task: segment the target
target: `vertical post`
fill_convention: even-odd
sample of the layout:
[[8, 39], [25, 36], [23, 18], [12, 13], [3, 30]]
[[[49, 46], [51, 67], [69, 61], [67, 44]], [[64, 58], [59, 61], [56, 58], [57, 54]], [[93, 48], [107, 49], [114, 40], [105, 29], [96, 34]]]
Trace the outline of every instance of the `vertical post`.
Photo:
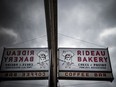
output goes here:
[[46, 21], [47, 31], [48, 45], [48, 49], [52, 50], [51, 51], [51, 55], [49, 56], [51, 56], [50, 63], [50, 68], [49, 73], [50, 71], [49, 76], [49, 87], [57, 87], [57, 0], [44, 0], [45, 7], [45, 11]]

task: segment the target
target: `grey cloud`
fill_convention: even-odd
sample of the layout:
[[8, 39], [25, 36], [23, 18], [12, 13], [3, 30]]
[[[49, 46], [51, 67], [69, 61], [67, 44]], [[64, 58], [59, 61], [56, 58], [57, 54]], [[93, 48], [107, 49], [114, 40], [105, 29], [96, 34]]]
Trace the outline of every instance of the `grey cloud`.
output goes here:
[[17, 42], [17, 41], [19, 37], [17, 33], [13, 31], [15, 30], [11, 29], [0, 27], [0, 31], [1, 29], [0, 34], [0, 43], [1, 41], [0, 46], [3, 46], [7, 44], [7, 46], [10, 42], [12, 44]]
[[34, 48], [38, 47], [42, 48], [40, 47], [47, 48], [47, 40], [46, 35], [43, 35], [40, 39], [40, 37], [33, 38], [25, 41], [18, 42], [9, 46], [10, 47], [15, 48], [13, 47], [17, 48], [15, 47], [20, 48], [29, 48], [27, 47]]
[[116, 28], [115, 27], [113, 28], [104, 29], [104, 31], [102, 31], [99, 35], [98, 39], [105, 45], [111, 47], [115, 47], [116, 41], [115, 42], [116, 36]]
[[[109, 47], [111, 61], [113, 69], [114, 77], [115, 79], [116, 77], [115, 68], [116, 67], [115, 60], [116, 53], [115, 55], [116, 50], [115, 46], [116, 42], [116, 35], [115, 33], [105, 34], [102, 38], [100, 37], [101, 33], [104, 33], [104, 30], [108, 30], [108, 32], [112, 32], [116, 32], [115, 29], [112, 31], [112, 28], [115, 28], [116, 24], [115, 25], [116, 16], [115, 12], [116, 4], [115, 6], [116, 0], [72, 0], [74, 1], [66, 0], [68, 1], [63, 0], [59, 0], [59, 9], [58, 7], [59, 20], [58, 24], [59, 29], [58, 32], [63, 34], [66, 36], [60, 35], [59, 36], [59, 46], [62, 47], [62, 46], [67, 47], [74, 47], [72, 46], [79, 47], [91, 47], [95, 48], [102, 47]], [[73, 87], [83, 87], [99, 87], [115, 87], [116, 78], [115, 80], [111, 83], [105, 82], [101, 83], [91, 84], [85, 83], [85, 85], [78, 85], [78, 82], [79, 81], [73, 82], [75, 81], [61, 81], [61, 86], [64, 87], [68, 87], [66, 86]], [[90, 44], [90, 43], [96, 43], [94, 44]], [[77, 83], [76, 85], [73, 85], [73, 84]], [[71, 82], [72, 84], [71, 86], [70, 84]], [[83, 40], [85, 41], [80, 41]], [[91, 42], [89, 43], [86, 42]], [[64, 44], [67, 43], [69, 44]]]
[[[116, 6], [111, 4], [115, 2], [114, 0], [99, 0], [101, 1], [97, 0], [74, 0], [73, 2], [69, 0], [66, 3], [65, 0], [63, 1], [59, 1], [59, 33], [62, 33], [63, 31], [63, 34], [68, 35], [70, 36], [79, 38], [84, 39], [86, 38], [87, 41], [92, 41], [94, 43], [99, 42], [94, 38], [98, 38], [99, 37], [99, 33], [103, 31], [101, 30], [107, 29], [105, 28], [111, 27], [107, 21], [113, 24], [110, 18], [110, 20], [107, 19], [107, 15], [105, 18], [104, 16], [108, 14], [111, 16], [108, 17], [112, 17], [111, 15], [114, 13], [109, 12], [112, 9], [110, 9], [109, 8]], [[108, 10], [108, 8], [109, 10], [108, 12]], [[115, 21], [115, 18], [114, 19]]]
[[[0, 19], [1, 23], [0, 21], [1, 26], [11, 27], [16, 30], [20, 32], [21, 32], [23, 28], [24, 32], [26, 30], [34, 31], [35, 30], [38, 28], [42, 28], [44, 30], [43, 28], [45, 28], [44, 25], [41, 24], [45, 24], [44, 12], [44, 8], [42, 0], [34, 0], [36, 1], [28, 0], [12, 0], [10, 1], [6, 0], [1, 3], [2, 4], [0, 13], [1, 13], [0, 17], [1, 21]], [[29, 32], [30, 34], [32, 33], [30, 32]]]
[[116, 5], [116, 0], [109, 0], [109, 4], [108, 2], [107, 5], [103, 11], [101, 15], [103, 20], [107, 25], [108, 28], [108, 26], [112, 27], [116, 27], [116, 7], [115, 3]]
[[116, 35], [110, 35], [106, 37], [105, 36], [104, 40], [103, 40], [105, 45], [109, 46], [113, 46], [113, 48], [116, 44]]
[[[0, 0], [0, 48], [0, 61], [2, 56], [3, 51], [3, 47], [23, 48], [36, 47], [47, 47], [46, 32], [45, 18], [44, 9], [44, 4], [43, 0]], [[37, 86], [42, 87], [46, 87], [48, 85], [48, 81], [43, 81], [45, 80], [40, 81], [36, 80], [37, 81], [33, 80], [35, 81], [28, 81], [8, 82], [2, 82], [0, 83], [0, 87], [21, 87], [19, 86], [32, 87], [32, 86], [35, 87]]]
[[[10, 29], [14, 29], [12, 30], [17, 33], [19, 35], [20, 39], [18, 42], [21, 42], [35, 38], [46, 34], [45, 18], [44, 9], [44, 5], [43, 0], [15, 0], [0, 0], [0, 26], [2, 27], [6, 27]], [[4, 38], [4, 40], [7, 40], [7, 38]], [[35, 43], [38, 44], [40, 43]], [[10, 38], [9, 40], [11, 40]]]
[[[102, 1], [94, 0], [75, 0], [77, 1], [73, 0], [75, 1], [73, 2], [68, 1], [64, 3], [62, 5], [62, 1], [61, 4], [59, 0], [59, 33], [63, 32], [64, 34], [75, 37], [78, 37], [82, 39], [86, 38], [86, 40], [93, 40], [93, 42], [95, 37], [96, 38], [97, 36], [98, 38], [98, 34], [106, 25], [102, 20], [102, 19], [101, 15], [100, 15], [105, 8], [102, 7], [105, 5], [103, 0]], [[95, 36], [93, 37], [90, 36]], [[66, 3], [66, 5], [64, 4]]]
[[114, 47], [109, 47], [109, 56], [110, 54], [111, 63], [114, 75], [115, 75], [115, 79], [116, 77], [116, 68], [115, 70], [116, 64], [115, 62], [116, 58], [115, 60], [116, 52], [115, 54], [116, 50], [116, 46]]

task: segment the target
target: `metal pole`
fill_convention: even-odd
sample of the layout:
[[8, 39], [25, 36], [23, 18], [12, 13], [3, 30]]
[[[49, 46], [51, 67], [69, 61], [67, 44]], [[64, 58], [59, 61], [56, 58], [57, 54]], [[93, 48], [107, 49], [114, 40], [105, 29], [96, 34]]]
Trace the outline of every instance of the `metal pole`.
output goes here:
[[49, 73], [50, 71], [49, 76], [49, 87], [57, 87], [57, 47], [58, 49], [57, 44], [57, 0], [44, 0], [45, 7], [45, 11], [46, 21], [47, 31], [48, 45], [48, 49], [51, 49], [51, 55], [50, 64], [50, 68]]

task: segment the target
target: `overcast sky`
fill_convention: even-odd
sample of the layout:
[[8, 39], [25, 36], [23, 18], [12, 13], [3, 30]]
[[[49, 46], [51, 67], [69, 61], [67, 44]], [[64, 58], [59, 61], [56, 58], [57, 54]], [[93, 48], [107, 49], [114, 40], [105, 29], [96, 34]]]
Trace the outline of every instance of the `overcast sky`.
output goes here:
[[[114, 81], [111, 83], [112, 82], [84, 81], [66, 81], [64, 80], [59, 83], [61, 87], [82, 87], [80, 86], [87, 87], [115, 87], [116, 85], [116, 68], [115, 70], [116, 65], [115, 61], [116, 53], [116, 0], [58, 0], [58, 47], [73, 48], [101, 48], [108, 47], [109, 49], [110, 56], [112, 67], [114, 77]], [[1, 58], [4, 46], [5, 47], [13, 47], [17, 48], [22, 47], [20, 48], [29, 47], [47, 47], [47, 42], [46, 27], [45, 20], [44, 5], [43, 0], [0, 0], [0, 58]], [[0, 86], [5, 87], [14, 87], [18, 86], [31, 87], [37, 87], [35, 86], [42, 87], [47, 87], [47, 81], [40, 81], [36, 80], [38, 81], [27, 81], [7, 82], [2, 82], [1, 81]]]

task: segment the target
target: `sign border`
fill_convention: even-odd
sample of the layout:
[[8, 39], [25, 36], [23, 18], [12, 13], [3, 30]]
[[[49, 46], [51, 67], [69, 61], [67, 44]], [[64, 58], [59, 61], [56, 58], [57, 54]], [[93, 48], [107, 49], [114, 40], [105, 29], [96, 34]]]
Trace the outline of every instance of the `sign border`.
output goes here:
[[[68, 49], [96, 49], [103, 50], [107, 50], [108, 56], [109, 60], [108, 58], [109, 62], [109, 63], [111, 71], [88, 71], [84, 70], [86, 71], [76, 70], [60, 70], [58, 66], [59, 71], [58, 75], [59, 75], [60, 72], [96, 72], [101, 73], [99, 72], [104, 73], [111, 73], [112, 77], [110, 78], [101, 78], [103, 77], [99, 78], [91, 78], [87, 77], [89, 78], [79, 77], [60, 77], [58, 76], [58, 79], [65, 80], [94, 80], [107, 81], [111, 81], [111, 83], [114, 79], [113, 73], [112, 70], [111, 62], [108, 48], [59, 48], [58, 51], [58, 58], [61, 58], [59, 57], [60, 51], [60, 49], [65, 49], [63, 50]], [[59, 60], [58, 63], [59, 65]]]
[[[48, 48], [5, 48], [3, 49], [2, 58], [0, 64], [0, 71], [4, 71], [6, 70], [1, 70], [3, 62], [3, 58], [5, 51], [5, 49], [47, 49], [49, 52]], [[35, 71], [33, 70], [26, 70], [27, 71]], [[14, 71], [20, 71], [18, 70], [13, 70]], [[22, 69], [21, 71], [23, 71]], [[9, 69], [9, 71], [10, 71], [10, 70]], [[12, 70], [11, 70], [11, 71], [12, 71]], [[25, 70], [24, 70], [24, 71], [25, 71]]]
[[[114, 79], [114, 77], [108, 78], [103, 78], [101, 77], [102, 78], [89, 77], [84, 78], [86, 77], [64, 77], [66, 76], [63, 77], [59, 76], [58, 77], [58, 79], [63, 80], [88, 80], [101, 81], [108, 81], [112, 82]], [[60, 72], [91, 72], [89, 73], [93, 72], [95, 71], [66, 71], [62, 70], [64, 71], [61, 70], [61, 71], [60, 70], [58, 74], [59, 75]], [[100, 71], [94, 73], [109, 73], [110, 74], [111, 73], [112, 76], [112, 72], [108, 72], [101, 71], [99, 72]]]
[[[48, 79], [48, 76], [44, 77], [39, 77], [33, 76], [35, 77], [0, 77], [1, 82], [2, 81], [15, 80], [44, 80]], [[19, 72], [23, 73], [26, 72], [24, 73], [33, 72], [47, 72], [48, 74], [48, 70], [43, 70], [35, 71], [37, 70], [33, 71], [0, 71], [0, 74], [5, 73], [21, 73]]]
[[[58, 61], [59, 59], [59, 54], [60, 54], [59, 50], [62, 49], [99, 49], [103, 50], [106, 49], [108, 54], [109, 60], [108, 58], [109, 62], [109, 63], [111, 71], [112, 73], [112, 67], [110, 57], [109, 53], [108, 48], [59, 48], [58, 51]], [[58, 63], [59, 65], [59, 60]], [[67, 70], [66, 69], [66, 71], [67, 71]], [[75, 69], [75, 71], [76, 71], [76, 70]], [[85, 69], [85, 71], [86, 71], [86, 70]]]
[[[0, 75], [2, 73], [6, 73], [13, 72], [11, 73], [18, 72], [16, 73], [20, 72], [24, 73], [22, 72], [28, 72], [26, 73], [31, 72], [49, 72], [49, 70], [12, 70], [14, 71], [10, 70], [9, 71], [1, 70], [3, 62], [3, 58], [5, 51], [5, 49], [49, 49], [47, 48], [4, 48], [3, 51], [2, 58], [0, 64]], [[10, 81], [17, 80], [44, 80], [48, 79], [48, 75], [47, 77], [0, 77], [0, 81], [7, 81], [12, 80]], [[49, 76], [49, 73], [48, 74]]]

